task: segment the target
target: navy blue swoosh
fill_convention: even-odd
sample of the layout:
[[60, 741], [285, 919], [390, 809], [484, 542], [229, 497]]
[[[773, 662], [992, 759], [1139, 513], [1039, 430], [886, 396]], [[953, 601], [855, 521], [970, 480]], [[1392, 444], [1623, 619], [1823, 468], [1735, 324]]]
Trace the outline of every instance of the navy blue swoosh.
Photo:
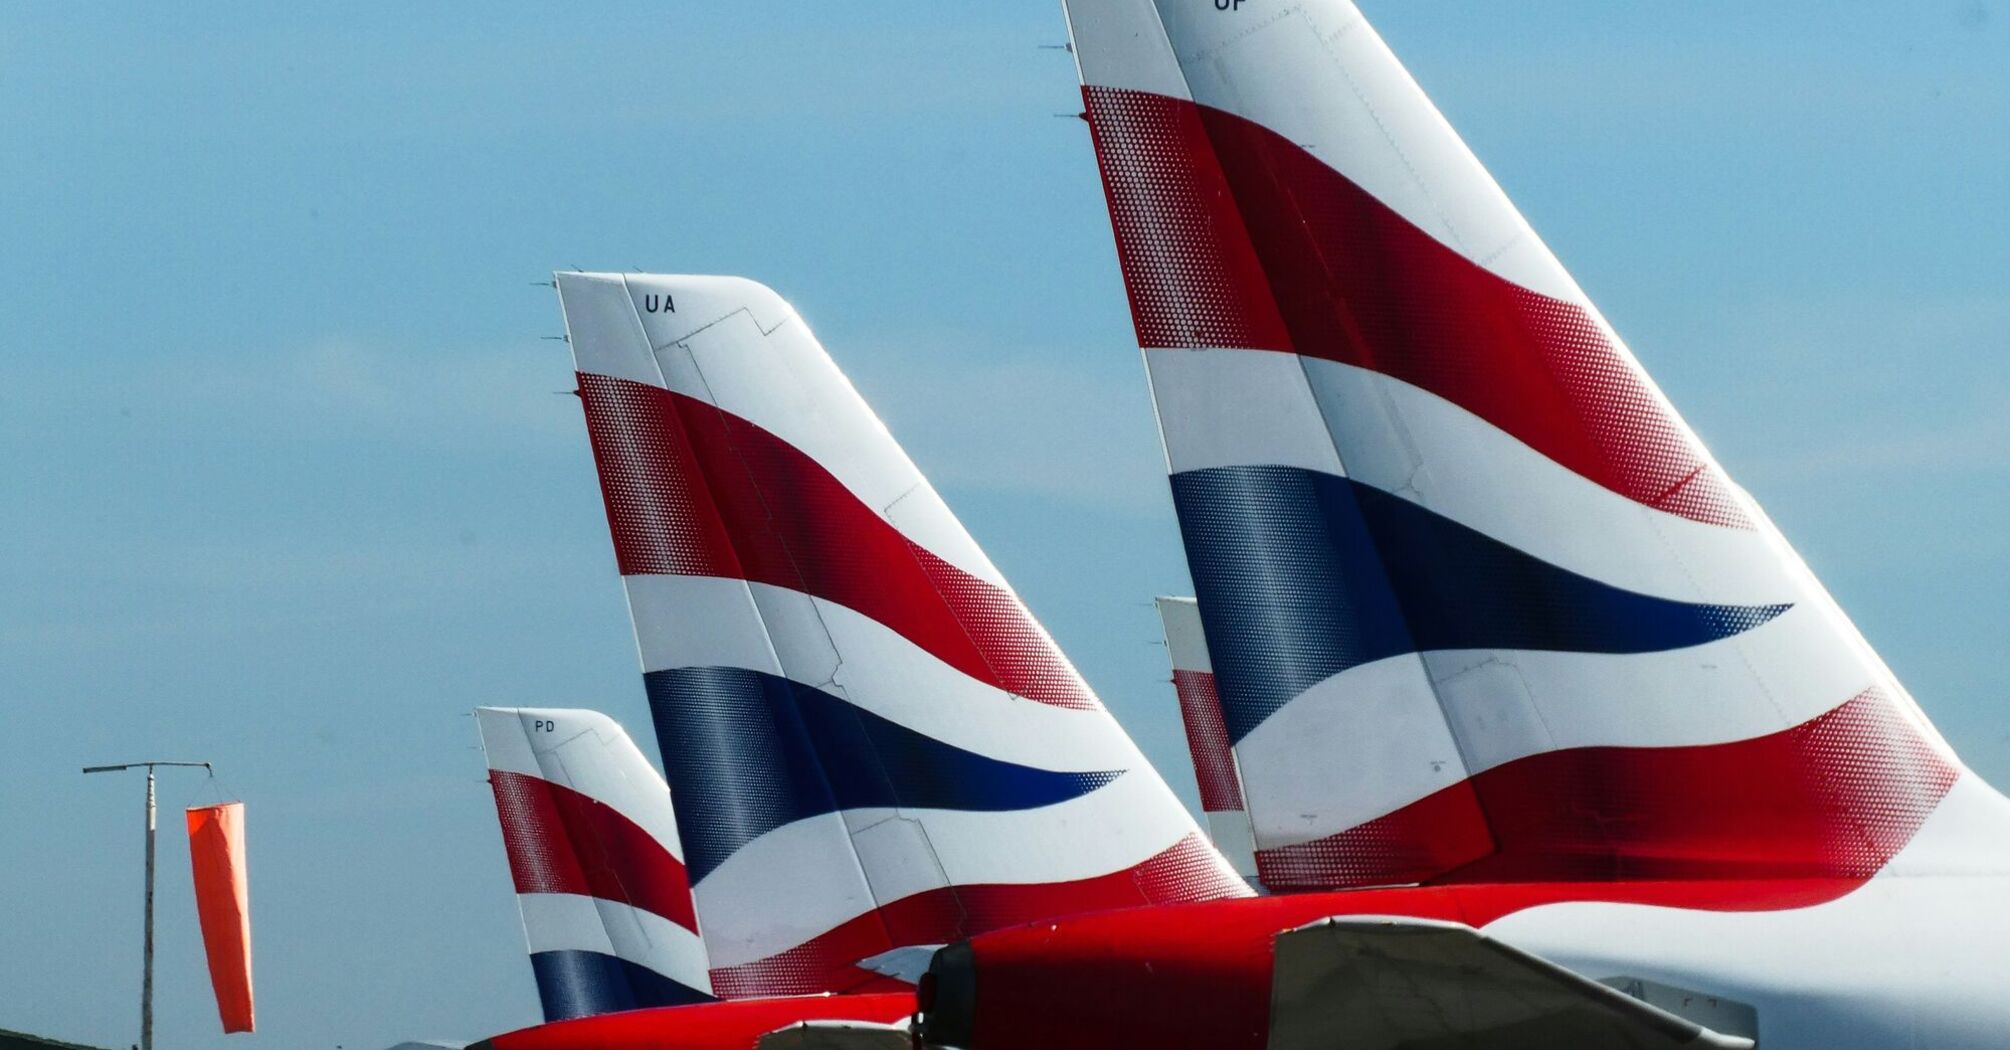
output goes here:
[[1616, 654], [1668, 651], [1723, 639], [1763, 624], [1791, 607], [1787, 604], [1748, 606], [1681, 602], [1621, 589], [1541, 560], [1407, 500], [1350, 479], [1294, 467], [1237, 465], [1174, 474], [1172, 488], [1229, 734], [1237, 742], [1306, 688], [1349, 667], [1404, 653], [1452, 649], [1518, 649]]
[[692, 883], [697, 883], [743, 845], [762, 834], [797, 820], [852, 808], [889, 807], [997, 812], [1030, 809], [1077, 798], [1115, 780], [1123, 771], [1052, 771], [1001, 761], [933, 739], [810, 686], [748, 669], [704, 666], [649, 672], [644, 679]]
[[546, 1022], [648, 1007], [680, 1006], [712, 1001], [713, 997], [630, 961], [597, 952], [582, 950], [559, 950], [532, 953], [530, 957]]

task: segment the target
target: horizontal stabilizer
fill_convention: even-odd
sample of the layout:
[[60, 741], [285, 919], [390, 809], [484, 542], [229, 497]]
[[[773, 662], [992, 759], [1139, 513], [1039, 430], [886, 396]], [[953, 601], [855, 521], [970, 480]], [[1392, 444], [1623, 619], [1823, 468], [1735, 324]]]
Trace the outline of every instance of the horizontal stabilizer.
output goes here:
[[912, 1037], [906, 1025], [882, 1024], [864, 1021], [806, 1021], [762, 1035], [755, 1047], [759, 1050], [908, 1050], [912, 1045]]
[[944, 945], [936, 944], [917, 944], [898, 947], [860, 960], [857, 965], [860, 969], [891, 978], [910, 985], [916, 984], [927, 971], [934, 955]]
[[1409, 919], [1368, 917], [1326, 919], [1279, 935], [1275, 943], [1270, 1050], [1299, 1050], [1337, 1046], [1373, 1050], [1458, 1046], [1464, 1050], [1536, 1050], [1558, 1046], [1602, 1050], [1671, 1050], [1678, 1047], [1751, 1048], [1753, 1040], [1716, 1032], [1456, 923]]

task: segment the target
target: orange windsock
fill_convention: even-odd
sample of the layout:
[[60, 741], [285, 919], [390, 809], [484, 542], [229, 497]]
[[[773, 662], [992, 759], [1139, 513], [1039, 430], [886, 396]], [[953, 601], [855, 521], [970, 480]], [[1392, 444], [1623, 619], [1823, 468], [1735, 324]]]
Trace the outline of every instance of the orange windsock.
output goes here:
[[250, 927], [242, 802], [188, 808], [186, 814], [198, 915], [212, 981], [224, 1033], [254, 1031]]

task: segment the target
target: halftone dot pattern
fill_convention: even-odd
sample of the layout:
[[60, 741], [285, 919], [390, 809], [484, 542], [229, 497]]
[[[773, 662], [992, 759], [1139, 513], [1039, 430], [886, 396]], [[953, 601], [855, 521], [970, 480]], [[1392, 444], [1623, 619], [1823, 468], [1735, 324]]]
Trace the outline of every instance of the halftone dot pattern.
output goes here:
[[1015, 595], [966, 573], [917, 545], [914, 553], [923, 573], [951, 607], [997, 679], [1017, 695], [1058, 706], [1087, 710], [1102, 710], [1099, 702], [1075, 668]]
[[1715, 525], [1744, 527], [1750, 524], [1698, 447], [1586, 307], [1531, 292], [1493, 273], [1413, 224], [1303, 148], [1252, 122], [1218, 110], [1196, 107], [1297, 352], [1371, 369], [1434, 393], [1488, 421], [1559, 464], [1628, 498]]
[[612, 807], [562, 785], [524, 774], [492, 769], [490, 777], [517, 893], [576, 894], [624, 904], [645, 910], [695, 933], [698, 926], [686, 866], [661, 842]]
[[1084, 88], [1084, 97], [1140, 346], [1290, 349], [1289, 337], [1270, 297], [1262, 269], [1234, 211], [1234, 204], [1193, 106], [1160, 95], [1089, 86]]
[[1509, 649], [1616, 654], [1662, 652], [1708, 644], [1767, 623], [1790, 609], [1786, 603], [1746, 606], [1684, 602], [1617, 588], [1546, 562], [1401, 497], [1347, 478], [1296, 467], [1251, 465], [1207, 468], [1173, 474], [1171, 484], [1228, 734], [1237, 743], [1311, 686], [1352, 667], [1402, 653], [1450, 650]]
[[1250, 896], [1251, 890], [1233, 871], [1214, 847], [1195, 835], [1189, 835], [1171, 847], [1133, 869], [1133, 879], [1145, 902], [1151, 904], [1169, 904]]
[[711, 970], [714, 991], [725, 998], [870, 990], [881, 987], [880, 979], [852, 964], [894, 946], [947, 943], [1010, 926], [1119, 908], [1247, 897], [1251, 891], [1210, 845], [1191, 833], [1163, 851], [1131, 867], [1104, 875], [1057, 883], [964, 885], [931, 890], [887, 903], [781, 954], [744, 964]]
[[1424, 882], [1490, 854], [1494, 846], [1471, 782], [1461, 782], [1440, 790], [1415, 803], [1352, 828], [1303, 843], [1258, 849], [1255, 855], [1259, 879], [1271, 892], [1311, 892]]
[[1485, 419], [1561, 465], [1636, 502], [1698, 521], [1743, 529], [1752, 523], [1729, 484], [1586, 307], [1540, 295], [1501, 278], [1418, 228], [1301, 147], [1244, 118], [1163, 95], [1090, 86], [1084, 92], [1140, 346], [1285, 350], [1369, 368], [1436, 394]]
[[[1098, 701], [1052, 640], [1008, 589], [975, 577], [912, 541], [806, 453], [746, 419], [660, 387], [605, 376], [581, 375], [581, 388], [617, 552], [623, 573], [709, 575], [755, 582], [812, 595], [869, 617], [952, 668], [1020, 698], [1104, 717]], [[796, 683], [748, 668], [680, 667], [645, 674], [692, 873], [710, 879], [721, 861], [753, 838], [812, 815], [885, 806], [991, 812], [1040, 808], [1094, 792], [1118, 778], [1120, 771], [1050, 771], [1004, 763], [945, 745]], [[866, 911], [771, 957], [713, 971], [716, 992], [727, 998], [885, 989], [889, 979], [857, 969], [857, 961], [899, 945], [941, 943], [1001, 925], [1103, 908], [1248, 893], [1247, 888], [1205, 843], [1192, 834], [1150, 862], [1076, 881], [948, 887]], [[834, 829], [833, 863], [855, 849]], [[540, 852], [530, 861], [547, 869], [563, 860]], [[1071, 828], [1056, 826], [1057, 842], [1067, 842]], [[734, 931], [714, 927], [707, 937], [731, 937]]]
[[569, 949], [534, 952], [530, 957], [546, 1021], [554, 1021], [656, 1007], [683, 1006], [712, 1001], [713, 997], [634, 961], [586, 950]]
[[1847, 877], [1867, 878], [1877, 872], [1904, 846], [1954, 784], [1959, 772], [1910, 722], [1893, 699], [1874, 687], [1827, 715], [1793, 730], [1810, 791], [1833, 820], [1826, 866]]
[[[791, 949], [769, 957], [735, 965], [711, 969], [710, 980], [714, 993], [723, 999], [735, 999], [884, 990], [886, 978], [854, 966], [859, 961], [898, 946], [887, 933], [879, 910], [864, 914]], [[943, 943], [923, 940], [910, 943]]]
[[[1954, 783], [1959, 771], [1883, 691], [1873, 688], [1800, 725], [1773, 734], [1724, 744], [1658, 748], [1590, 747], [1545, 752], [1509, 762], [1362, 826], [1313, 841], [1257, 851], [1259, 872], [1267, 887], [1280, 890], [1337, 889], [1400, 881], [1475, 884], [1639, 880], [1867, 880], [1908, 843]], [[1441, 848], [1448, 858], [1466, 848], [1465, 863], [1436, 866], [1422, 847]], [[1456, 790], [1476, 799], [1484, 826], [1473, 827], [1470, 807], [1448, 795]]]
[[[1084, 90], [1141, 345], [1285, 350], [1377, 371], [1458, 405], [1567, 469], [1639, 504], [1712, 526], [1751, 528], [1747, 505], [1589, 306], [1542, 295], [1508, 281], [1408, 221], [1302, 147], [1238, 116], [1177, 99], [1093, 86]], [[1522, 878], [1863, 877], [1883, 866], [1945, 794], [1955, 769], [1884, 697], [1870, 693], [1798, 728], [1711, 748], [1583, 748], [1532, 756], [1473, 778], [1463, 800], [1440, 794], [1335, 836], [1258, 851], [1265, 881], [1288, 887], [1356, 886], [1413, 877]], [[1233, 740], [1316, 681], [1385, 652], [1474, 647], [1615, 653], [1666, 651], [1747, 632], [1787, 612], [1789, 604], [1734, 606], [1658, 601], [1538, 564], [1486, 537], [1442, 527], [1386, 494], [1357, 491], [1355, 508], [1312, 481], [1256, 464], [1174, 477], [1174, 495], [1210, 638], [1225, 723]]]
[[872, 618], [961, 672], [1029, 700], [1079, 710], [1100, 710], [1100, 702], [1014, 593], [964, 571], [912, 541], [815, 460], [765, 429], [711, 405], [650, 385], [597, 375], [581, 375], [581, 386], [617, 557], [623, 574], [682, 574], [744, 579], [813, 594]]
[[564, 834], [564, 821], [544, 780], [491, 770], [490, 779], [516, 893], [574, 893], [588, 883], [568, 834]]
[[[682, 667], [646, 672], [644, 680], [653, 726], [692, 879], [701, 881], [742, 846], [779, 826], [837, 809], [813, 747], [788, 695], [794, 683], [750, 669], [725, 667]], [[841, 853], [850, 850], [834, 833], [829, 847]]]
[[1622, 494], [1644, 504], [1694, 520], [1732, 527], [1750, 527], [1750, 522], [1718, 468], [1707, 462], [1657, 400], [1644, 374], [1624, 358], [1604, 332], [1582, 308], [1524, 291], [1515, 296], [1537, 343], [1547, 349], [1549, 365], [1589, 434], [1611, 463]]
[[1101, 709], [1094, 695], [1012, 591], [969, 574], [916, 543], [861, 500], [821, 463], [755, 423], [705, 404], [671, 395], [680, 405], [679, 412], [747, 578], [815, 594], [872, 617], [963, 672], [1029, 700], [1083, 710]]
[[1207, 812], [1241, 811], [1244, 807], [1242, 790], [1235, 766], [1214, 677], [1211, 673], [1175, 668], [1172, 675], [1195, 773], [1202, 809]]
[[582, 372], [577, 378], [619, 567], [621, 574], [674, 574], [739, 577], [738, 563], [674, 407], [645, 384]]
[[813, 817], [849, 810], [887, 808], [996, 813], [1030, 810], [1081, 797], [1116, 781], [1123, 770], [1049, 770], [1007, 762], [954, 746], [859, 707], [836, 695], [774, 675], [736, 667], [679, 667], [645, 673], [645, 684], [692, 878], [701, 882], [742, 847], [774, 830]]
[[1218, 699], [1230, 741], [1236, 743], [1304, 690], [1342, 670], [1416, 648], [1365, 524], [1340, 479], [1294, 468], [1255, 466], [1198, 470], [1172, 475], [1172, 493], [1212, 660]]
[[1878, 872], [1911, 837], [1953, 783], [1958, 771], [1881, 692], [1873, 687], [1809, 721], [1772, 734], [1724, 744], [1659, 748], [1579, 748], [1533, 755], [1485, 772], [1472, 779], [1487, 813], [1500, 853], [1455, 874], [1456, 881], [1772, 878], [1865, 879]]

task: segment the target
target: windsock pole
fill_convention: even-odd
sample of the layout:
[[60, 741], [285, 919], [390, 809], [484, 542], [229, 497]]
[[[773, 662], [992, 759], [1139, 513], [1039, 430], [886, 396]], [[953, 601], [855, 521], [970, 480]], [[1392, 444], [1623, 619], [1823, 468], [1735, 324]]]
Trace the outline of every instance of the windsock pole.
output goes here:
[[154, 910], [156, 855], [156, 767], [164, 766], [212, 768], [208, 762], [171, 761], [159, 760], [82, 768], [84, 774], [120, 771], [144, 767], [146, 771], [144, 928], [140, 1050], [152, 1050], [154, 943]]
[[146, 787], [145, 886], [142, 1001], [141, 1008], [141, 1050], [152, 1050], [152, 1014], [155, 922], [154, 917], [157, 824], [156, 817], [156, 770], [151, 764], [147, 769]]

